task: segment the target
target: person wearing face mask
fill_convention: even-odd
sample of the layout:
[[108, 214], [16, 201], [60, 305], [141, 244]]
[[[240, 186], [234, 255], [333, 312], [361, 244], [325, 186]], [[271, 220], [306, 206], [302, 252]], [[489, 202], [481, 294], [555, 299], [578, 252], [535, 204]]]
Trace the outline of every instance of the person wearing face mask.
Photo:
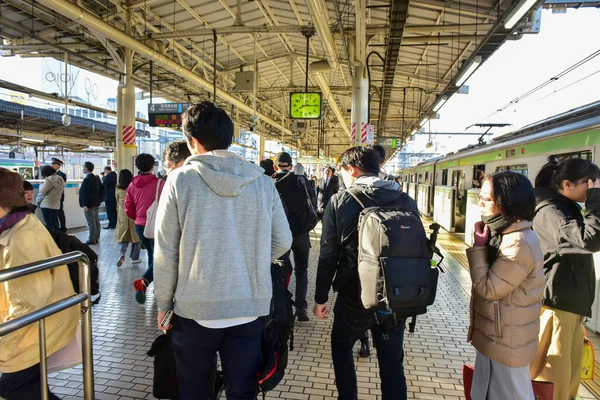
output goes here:
[[166, 148], [163, 153], [163, 164], [167, 175], [174, 170], [182, 166], [184, 162], [191, 154], [185, 140], [181, 140], [170, 143]]
[[[44, 225], [29, 212], [24, 194], [22, 179], [19, 174], [0, 167], [0, 270], [5, 270], [57, 256], [62, 254]], [[38, 400], [42, 389], [39, 360], [39, 343], [38, 326], [34, 323], [4, 336], [0, 339], [0, 398], [8, 400]], [[6, 321], [20, 317], [26, 314], [73, 295], [74, 291], [67, 266], [63, 265], [52, 269], [5, 282], [0, 287], [0, 321]], [[75, 336], [79, 323], [79, 305], [62, 311], [45, 319], [46, 345], [46, 353], [48, 357], [65, 347]], [[50, 392], [49, 399], [54, 400], [60, 399]]]
[[[539, 336], [540, 344], [538, 354], [531, 368], [531, 377], [540, 380], [554, 382], [554, 399], [576, 399], [579, 388], [584, 333], [583, 329], [584, 317], [591, 317], [591, 308], [594, 301], [596, 276], [594, 266], [593, 253], [600, 251], [600, 169], [594, 164], [584, 159], [572, 158], [559, 163], [550, 162], [541, 169], [535, 180], [537, 205], [533, 228], [539, 237], [544, 255], [544, 267], [546, 278]], [[585, 203], [585, 212], [581, 213], [581, 206], [577, 203]]]
[[535, 197], [532, 185], [524, 175], [508, 171], [493, 174], [485, 178], [479, 196], [482, 220], [475, 224], [474, 237], [474, 246], [466, 250], [472, 282], [472, 291], [470, 309], [470, 326], [467, 339], [477, 349], [471, 396], [473, 400], [534, 400], [534, 395], [529, 374], [529, 366], [537, 354], [539, 321], [544, 282], [542, 250], [538, 239], [532, 228], [535, 205]]
[[34, 190], [33, 186], [29, 181], [25, 180], [24, 179], [23, 184], [24, 195], [27, 202], [27, 206], [32, 214], [34, 214], [37, 208], [37, 207], [34, 203]]

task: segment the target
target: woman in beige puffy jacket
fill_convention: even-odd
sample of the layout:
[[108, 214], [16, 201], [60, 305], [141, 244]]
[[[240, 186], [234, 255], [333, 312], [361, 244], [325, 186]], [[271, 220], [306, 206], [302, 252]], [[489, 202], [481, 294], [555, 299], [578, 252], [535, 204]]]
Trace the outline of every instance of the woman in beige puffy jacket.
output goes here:
[[470, 310], [471, 318], [468, 339], [477, 350], [473, 383], [471, 394], [473, 400], [534, 400], [528, 367], [537, 354], [540, 311], [544, 288], [543, 256], [538, 238], [531, 228], [535, 207], [534, 189], [526, 176], [509, 171], [492, 174], [484, 180], [479, 196], [483, 222], [476, 223], [474, 247], [467, 250], [472, 282], [472, 293]]

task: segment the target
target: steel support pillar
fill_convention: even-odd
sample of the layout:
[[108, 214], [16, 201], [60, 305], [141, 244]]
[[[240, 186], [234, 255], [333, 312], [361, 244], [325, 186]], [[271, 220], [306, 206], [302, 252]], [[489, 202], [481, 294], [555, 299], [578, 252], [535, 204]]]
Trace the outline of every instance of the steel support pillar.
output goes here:
[[354, 75], [352, 81], [352, 96], [351, 119], [351, 138], [354, 137], [354, 141], [353, 145], [361, 145], [361, 132], [363, 125], [368, 123], [368, 82], [366, 70], [366, 0], [355, 0], [356, 19], [356, 36], [354, 44], [355, 48], [353, 52], [355, 56], [354, 65]]
[[259, 164], [263, 159], [265, 155], [265, 135], [261, 134], [259, 134], [259, 139], [257, 157], [257, 164]]
[[[128, 169], [135, 174], [134, 164], [134, 160], [137, 154], [135, 122], [136, 113], [135, 106], [135, 88], [133, 80], [133, 51], [125, 46], [124, 57], [125, 68], [124, 72], [125, 80], [123, 84], [119, 85], [119, 92], [117, 96], [117, 118], [118, 122], [117, 143], [117, 170]], [[128, 20], [126, 24], [126, 32], [131, 34], [131, 15], [128, 15]], [[131, 138], [131, 133], [133, 129], [133, 141]], [[121, 104], [119, 105], [119, 99]]]

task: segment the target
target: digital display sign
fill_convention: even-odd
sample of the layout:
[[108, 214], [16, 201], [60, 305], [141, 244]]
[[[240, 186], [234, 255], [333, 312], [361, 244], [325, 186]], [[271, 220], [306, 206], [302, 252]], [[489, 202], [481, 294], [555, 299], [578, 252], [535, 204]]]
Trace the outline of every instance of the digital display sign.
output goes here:
[[181, 114], [194, 103], [161, 103], [159, 104], [148, 104], [148, 114], [149, 126], [154, 127], [158, 127], [181, 128]]

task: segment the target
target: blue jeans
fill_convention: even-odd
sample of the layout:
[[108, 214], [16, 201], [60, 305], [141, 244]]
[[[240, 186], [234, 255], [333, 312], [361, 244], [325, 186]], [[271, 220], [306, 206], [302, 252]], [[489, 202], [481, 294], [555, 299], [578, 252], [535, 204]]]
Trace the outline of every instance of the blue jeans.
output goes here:
[[[1, 397], [7, 400], [39, 400], [41, 397], [41, 385], [40, 364], [35, 365], [23, 370], [12, 373], [3, 373], [0, 379], [0, 397]], [[52, 400], [60, 400], [58, 397], [50, 392], [49, 397]]]
[[[372, 335], [375, 344], [379, 364], [382, 396], [383, 400], [407, 400], [407, 387], [403, 369], [403, 361], [404, 357], [403, 344], [405, 324], [405, 320], [401, 319], [389, 332], [386, 339], [379, 325], [374, 323], [371, 327]], [[356, 372], [353, 355], [353, 347], [357, 340], [365, 334], [366, 329], [356, 330], [345, 324], [341, 302], [343, 298], [338, 296], [334, 309], [334, 319], [331, 337], [332, 358], [336, 380], [336, 384], [340, 400], [357, 400], [357, 385]]]
[[59, 210], [47, 208], [41, 208], [42, 213], [44, 220], [44, 222], [47, 228], [55, 230], [59, 230], [59, 226], [58, 215]]
[[179, 385], [179, 400], [205, 400], [208, 396], [215, 354], [218, 350], [220, 354], [226, 388], [227, 400], [255, 400], [258, 389], [257, 373], [260, 366], [262, 327], [261, 318], [249, 323], [222, 329], [208, 329], [191, 320], [175, 315], [173, 321], [172, 347], [175, 355]]
[[154, 239], [147, 238], [144, 236], [144, 232], [145, 226], [135, 224], [136, 232], [142, 243], [146, 249], [147, 253], [148, 263], [148, 267], [146, 271], [142, 277], [149, 283], [153, 283], [153, 257], [154, 243]]

